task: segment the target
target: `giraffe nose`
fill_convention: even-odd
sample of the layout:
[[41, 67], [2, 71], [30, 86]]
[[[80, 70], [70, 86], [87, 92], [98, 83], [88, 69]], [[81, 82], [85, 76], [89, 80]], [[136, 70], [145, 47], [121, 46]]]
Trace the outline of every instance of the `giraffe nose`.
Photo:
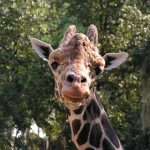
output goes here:
[[69, 83], [77, 82], [82, 83], [86, 83], [87, 81], [86, 77], [82, 75], [81, 76], [77, 76], [73, 74], [68, 74], [66, 78], [66, 81]]

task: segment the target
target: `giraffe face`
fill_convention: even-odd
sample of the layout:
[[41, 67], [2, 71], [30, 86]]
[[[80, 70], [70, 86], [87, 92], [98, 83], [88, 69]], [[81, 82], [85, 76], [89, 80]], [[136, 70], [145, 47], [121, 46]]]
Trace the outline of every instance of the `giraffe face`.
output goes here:
[[74, 102], [79, 102], [87, 98], [90, 94], [90, 90], [96, 78], [96, 77], [100, 75], [104, 69], [105, 63], [104, 58], [100, 56], [96, 47], [89, 41], [88, 37], [82, 34], [75, 34], [70, 40], [67, 44], [60, 47], [54, 51], [49, 55], [49, 58], [48, 62], [52, 71], [54, 75], [55, 80], [57, 89], [60, 96], [63, 99]]
[[61, 101], [65, 101], [65, 104], [70, 102], [74, 104], [78, 103], [82, 104], [83, 100], [85, 103], [85, 101], [90, 94], [91, 88], [97, 77], [105, 70], [109, 70], [117, 67], [126, 60], [128, 54], [124, 52], [118, 53], [106, 53], [103, 57], [99, 54], [97, 46], [98, 42], [98, 36], [97, 29], [93, 24], [89, 27], [87, 36], [81, 33], [76, 33], [76, 27], [72, 24], [67, 30], [64, 35], [64, 37], [61, 42], [59, 46], [56, 50], [53, 50], [51, 46], [41, 41], [34, 38], [31, 38], [32, 47], [38, 55], [46, 61], [47, 61], [53, 73], [56, 85], [56, 94]]

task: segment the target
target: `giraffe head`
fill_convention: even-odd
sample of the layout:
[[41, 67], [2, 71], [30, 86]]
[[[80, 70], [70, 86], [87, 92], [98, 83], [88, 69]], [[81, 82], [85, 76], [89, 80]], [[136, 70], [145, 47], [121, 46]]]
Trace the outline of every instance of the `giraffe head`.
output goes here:
[[109, 70], [117, 67], [125, 61], [128, 56], [128, 54], [124, 52], [116, 53], [107, 53], [102, 57], [99, 53], [97, 46], [98, 42], [98, 34], [97, 29], [94, 25], [90, 25], [88, 29], [87, 35], [80, 33], [76, 33], [76, 26], [72, 25], [68, 27], [68, 28], [64, 35], [64, 36], [59, 46], [56, 50], [53, 50], [51, 46], [41, 41], [31, 37], [31, 43], [33, 48], [38, 55], [46, 61], [47, 61], [53, 73], [55, 81], [56, 93], [57, 97], [70, 109], [74, 109], [86, 103], [87, 99], [91, 93], [91, 89], [97, 77], [99, 77], [104, 70]]

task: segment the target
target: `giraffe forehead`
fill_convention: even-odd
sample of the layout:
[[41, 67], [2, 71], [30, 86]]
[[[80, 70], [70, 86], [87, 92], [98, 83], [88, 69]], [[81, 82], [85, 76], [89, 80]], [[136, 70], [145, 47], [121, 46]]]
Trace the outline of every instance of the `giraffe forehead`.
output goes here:
[[97, 53], [98, 55], [98, 49], [93, 45], [94, 44], [90, 42], [87, 36], [81, 33], [76, 33], [70, 40], [66, 46], [66, 47], [70, 47], [71, 48], [71, 52], [73, 51], [77, 53], [81, 53], [79, 54], [85, 53], [85, 51], [88, 53]]
[[104, 63], [103, 59], [99, 53], [98, 50], [98, 48], [93, 45], [94, 44], [90, 42], [87, 36], [81, 33], [78, 33], [74, 35], [67, 44], [62, 47], [60, 47], [60, 51], [62, 52], [65, 59], [65, 60], [69, 60], [71, 64], [71, 62], [79, 63], [78, 62], [81, 64], [86, 62], [93, 63], [102, 63], [102, 64]]
[[75, 35], [71, 37], [69, 43], [68, 41], [69, 46], [70, 44], [76, 46], [81, 44], [85, 45], [89, 45], [90, 43], [90, 41], [87, 36], [81, 33], [76, 33]]
[[101, 56], [98, 51], [98, 48], [93, 45], [94, 44], [90, 42], [87, 36], [81, 33], [76, 33], [70, 40], [67, 44], [61, 46], [52, 53], [49, 58], [50, 61], [57, 60], [57, 61], [63, 63], [61, 64], [66, 64], [65, 67], [66, 68], [67, 68], [66, 65], [69, 67], [79, 68], [79, 69], [87, 65], [92, 67], [93, 65], [97, 65], [104, 66], [105, 63], [103, 58]]

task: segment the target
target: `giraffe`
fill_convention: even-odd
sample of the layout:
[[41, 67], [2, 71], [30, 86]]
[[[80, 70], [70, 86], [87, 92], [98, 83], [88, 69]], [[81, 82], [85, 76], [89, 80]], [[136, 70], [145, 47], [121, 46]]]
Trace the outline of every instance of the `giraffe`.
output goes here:
[[77, 33], [75, 25], [70, 25], [66, 31], [63, 38], [60, 43], [58, 48], [55, 50], [48, 44], [44, 42], [34, 38], [30, 38], [32, 46], [35, 51], [43, 60], [47, 61], [51, 69], [54, 76], [55, 84], [55, 91], [58, 98], [64, 105], [67, 111], [69, 121], [71, 129], [72, 140], [78, 150], [124, 150], [110, 123], [103, 107], [96, 93], [95, 82], [101, 75], [104, 70], [110, 70], [119, 66], [127, 59], [128, 53], [124, 52], [112, 53], [106, 53], [103, 57], [100, 55], [97, 47], [98, 43], [98, 34], [96, 26], [92, 24], [88, 29], [87, 35], [81, 33]]

